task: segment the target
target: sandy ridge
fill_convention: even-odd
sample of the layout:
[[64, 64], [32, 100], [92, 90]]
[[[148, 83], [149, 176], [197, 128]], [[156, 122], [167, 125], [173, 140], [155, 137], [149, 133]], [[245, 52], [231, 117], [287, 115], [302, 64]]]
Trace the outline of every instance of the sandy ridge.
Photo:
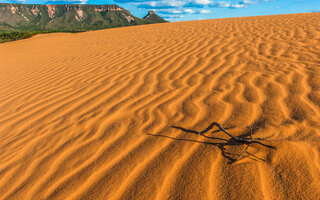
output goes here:
[[[0, 45], [0, 107], [0, 199], [201, 199], [315, 199], [320, 195], [319, 184], [320, 166], [319, 162], [320, 94], [320, 42], [319, 13], [207, 20], [121, 28], [75, 34], [56, 34], [40, 35], [29, 39]], [[252, 157], [246, 158], [234, 165], [229, 164], [242, 150], [241, 146], [225, 144], [227, 137], [219, 132], [208, 133], [208, 138], [181, 130], [181, 128], [197, 131], [204, 130], [212, 121], [217, 121], [237, 136], [249, 136], [249, 125], [253, 128], [254, 137], [266, 139], [266, 143], [279, 147], [277, 151], [254, 145], [248, 151], [267, 160], [262, 162]]]

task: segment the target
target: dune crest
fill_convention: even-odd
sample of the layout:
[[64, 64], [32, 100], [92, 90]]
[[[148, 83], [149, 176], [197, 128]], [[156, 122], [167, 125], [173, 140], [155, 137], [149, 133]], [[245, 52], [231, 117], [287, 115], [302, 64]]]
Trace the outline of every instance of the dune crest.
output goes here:
[[[74, 34], [61, 33], [36, 36], [25, 40], [0, 44], [0, 199], [220, 199], [317, 199], [320, 195], [320, 165], [319, 161], [320, 141], [320, 13], [206, 20], [121, 28]], [[263, 139], [263, 143], [278, 147], [276, 151], [253, 144], [247, 151], [267, 161], [261, 161], [249, 156], [234, 164], [229, 164], [243, 151], [243, 146], [226, 144], [227, 135], [211, 130], [205, 137], [194, 134], [204, 129], [215, 120], [234, 135], [241, 137], [248, 136], [252, 127], [253, 137]]]

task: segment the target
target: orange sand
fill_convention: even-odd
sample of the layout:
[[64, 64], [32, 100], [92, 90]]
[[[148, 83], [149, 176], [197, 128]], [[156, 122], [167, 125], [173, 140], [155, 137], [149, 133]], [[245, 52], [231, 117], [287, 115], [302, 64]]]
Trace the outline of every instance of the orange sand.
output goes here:
[[[66, 33], [39, 35], [30, 39], [0, 44], [0, 199], [127, 199], [150, 200], [234, 199], [320, 199], [320, 189], [320, 13], [221, 19], [129, 27], [73, 34]], [[248, 136], [252, 126], [254, 138], [263, 138], [263, 143], [279, 147], [277, 151], [254, 144], [247, 151], [267, 161], [263, 162], [249, 155], [235, 164], [228, 163], [237, 158], [245, 146], [229, 145], [223, 139], [229, 139], [224, 133], [209, 131], [205, 137], [170, 127], [175, 126], [196, 131], [204, 130], [212, 121], [217, 121], [231, 133], [238, 136]]]

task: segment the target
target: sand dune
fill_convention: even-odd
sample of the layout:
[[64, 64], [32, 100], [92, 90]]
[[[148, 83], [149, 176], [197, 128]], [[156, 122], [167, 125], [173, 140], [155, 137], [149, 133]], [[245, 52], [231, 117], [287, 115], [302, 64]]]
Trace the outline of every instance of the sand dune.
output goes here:
[[[128, 27], [74, 34], [64, 33], [41, 35], [25, 40], [0, 44], [0, 199], [161, 199], [319, 199], [320, 191], [320, 13], [303, 14], [208, 20]], [[213, 129], [204, 136], [193, 134], [191, 130], [201, 131], [214, 121], [218, 122], [232, 134], [244, 137], [249, 135], [252, 126], [253, 137], [262, 139], [263, 143], [278, 147], [277, 151], [255, 144], [249, 147], [248, 152], [264, 160], [260, 160], [247, 154], [237, 163], [231, 164], [243, 150], [245, 146], [230, 144], [228, 136]]]

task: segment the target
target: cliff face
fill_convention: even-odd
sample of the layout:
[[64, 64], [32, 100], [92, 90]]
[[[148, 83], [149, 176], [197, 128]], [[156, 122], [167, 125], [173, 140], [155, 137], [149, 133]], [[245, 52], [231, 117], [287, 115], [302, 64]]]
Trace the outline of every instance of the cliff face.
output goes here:
[[0, 30], [4, 31], [9, 30], [24, 30], [47, 31], [77, 31], [92, 30], [106, 28], [153, 23], [157, 23], [164, 22], [164, 20], [152, 21], [138, 18], [134, 16], [128, 11], [116, 5], [62, 5], [41, 5], [19, 4], [10, 4], [0, 3]]

